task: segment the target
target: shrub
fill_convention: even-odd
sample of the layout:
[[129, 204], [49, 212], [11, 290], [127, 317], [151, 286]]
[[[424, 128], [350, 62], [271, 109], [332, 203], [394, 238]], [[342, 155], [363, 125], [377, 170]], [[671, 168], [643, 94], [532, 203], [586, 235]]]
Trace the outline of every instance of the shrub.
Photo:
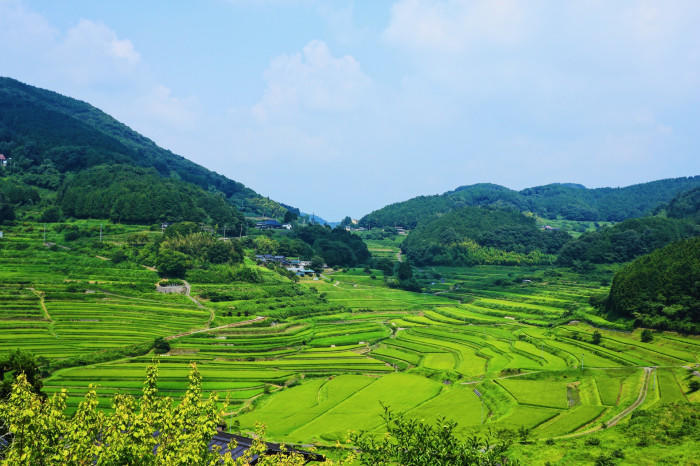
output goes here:
[[649, 329], [644, 329], [641, 334], [641, 341], [644, 342], [649, 343], [649, 342], [653, 341], [653, 334], [651, 330]]
[[159, 337], [155, 339], [153, 347], [156, 354], [163, 354], [169, 352], [171, 348], [169, 342], [162, 337]]

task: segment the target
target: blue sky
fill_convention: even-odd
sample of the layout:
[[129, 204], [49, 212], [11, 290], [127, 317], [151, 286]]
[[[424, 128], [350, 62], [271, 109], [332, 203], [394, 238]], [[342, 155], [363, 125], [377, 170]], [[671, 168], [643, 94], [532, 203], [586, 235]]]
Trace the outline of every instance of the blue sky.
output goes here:
[[0, 0], [0, 74], [88, 101], [171, 150], [248, 185], [260, 193], [334, 221], [348, 215], [358, 217], [385, 204], [478, 182], [493, 182], [517, 189], [554, 182], [578, 182], [590, 187], [621, 186], [669, 177], [700, 174], [700, 3], [694, 1], [584, 1], [446, 0], [342, 1], [286, 0], [118, 1]]

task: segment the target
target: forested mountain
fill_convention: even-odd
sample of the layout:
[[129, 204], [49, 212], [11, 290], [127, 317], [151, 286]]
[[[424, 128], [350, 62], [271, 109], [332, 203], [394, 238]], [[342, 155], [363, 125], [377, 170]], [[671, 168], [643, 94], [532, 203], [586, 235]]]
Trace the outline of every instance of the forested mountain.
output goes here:
[[8, 169], [28, 184], [50, 189], [57, 189], [65, 175], [98, 165], [109, 164], [123, 164], [154, 169], [160, 177], [177, 179], [196, 185], [206, 191], [213, 190], [223, 193], [227, 200], [243, 211], [272, 216], [283, 216], [287, 209], [279, 204], [261, 196], [242, 184], [212, 171], [158, 146], [152, 141], [129, 128], [100, 110], [84, 102], [64, 96], [54, 92], [30, 86], [9, 78], [0, 78], [0, 153], [12, 159]]
[[682, 193], [681, 193], [671, 200], [666, 208], [667, 216], [674, 218], [688, 218], [700, 224], [700, 187], [698, 187]]
[[418, 225], [403, 242], [401, 247], [411, 261], [419, 265], [434, 264], [451, 265], [502, 264], [529, 264], [553, 261], [553, 256], [571, 237], [564, 231], [543, 231], [536, 226], [535, 219], [512, 209], [498, 209], [487, 207], [475, 207], [467, 206]]
[[174, 179], [161, 177], [155, 169], [149, 169], [127, 165], [100, 165], [79, 172], [66, 178], [58, 193], [58, 203], [66, 215], [78, 218], [108, 218], [117, 223], [127, 223], [144, 224], [166, 221], [175, 222], [181, 221], [208, 222], [227, 226], [236, 232], [245, 220], [238, 210], [225, 200], [223, 193], [217, 192], [207, 192], [195, 185]]
[[497, 185], [484, 183], [461, 187], [440, 195], [422, 196], [386, 206], [367, 215], [360, 220], [362, 226], [400, 226], [413, 229], [420, 221], [429, 219], [436, 215], [458, 209], [464, 206], [480, 206], [509, 207], [523, 212], [528, 211], [546, 218], [562, 218], [572, 220], [597, 221], [620, 221], [649, 214], [681, 192], [700, 186], [700, 176], [695, 176], [655, 181], [621, 188], [601, 188], [589, 189], [581, 185], [573, 184], [553, 184], [516, 191]]
[[558, 261], [563, 265], [572, 265], [576, 261], [587, 261], [593, 263], [606, 263], [627, 262], [641, 255], [649, 253], [672, 242], [700, 234], [700, 227], [688, 220], [662, 217], [646, 217], [635, 219], [629, 219], [610, 227], [606, 227], [598, 231], [585, 233], [578, 238], [567, 243], [560, 252]]
[[607, 308], [611, 313], [635, 318], [638, 325], [647, 327], [677, 330], [690, 333], [700, 333], [700, 236], [672, 243], [663, 248], [641, 257], [626, 266], [615, 275], [607, 302]]

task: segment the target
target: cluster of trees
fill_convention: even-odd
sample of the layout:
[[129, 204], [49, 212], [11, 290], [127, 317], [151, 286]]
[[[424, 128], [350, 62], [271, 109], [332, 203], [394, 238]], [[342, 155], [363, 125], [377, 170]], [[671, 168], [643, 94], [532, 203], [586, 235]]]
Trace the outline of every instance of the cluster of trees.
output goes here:
[[173, 277], [183, 277], [189, 269], [198, 268], [206, 268], [211, 264], [233, 264], [243, 262], [243, 250], [238, 240], [232, 239], [225, 241], [219, 239], [212, 233], [201, 231], [197, 224], [190, 222], [182, 222], [168, 227], [165, 231], [165, 237], [156, 239], [151, 249], [157, 248], [156, 265], [161, 275]]
[[243, 245], [254, 249], [257, 254], [268, 254], [302, 258], [306, 260], [312, 260], [320, 264], [325, 263], [332, 267], [349, 267], [370, 263], [371, 256], [362, 238], [340, 227], [333, 229], [327, 226], [314, 224], [305, 226], [298, 226], [288, 234], [275, 236], [261, 235], [248, 237], [243, 240]]
[[570, 238], [567, 232], [559, 231], [542, 231], [537, 227], [533, 218], [512, 210], [474, 207], [468, 206], [421, 224], [411, 232], [401, 245], [402, 249], [412, 261], [419, 265], [431, 264], [456, 265], [525, 263], [551, 262], [550, 254], [556, 253]]
[[16, 215], [16, 209], [19, 207], [37, 205], [40, 201], [40, 197], [38, 191], [34, 188], [18, 180], [7, 178], [0, 178], [0, 224], [6, 221], [11, 221], [15, 219]]
[[123, 164], [152, 168], [162, 177], [173, 177], [195, 185], [206, 191], [213, 190], [220, 192], [229, 200], [244, 210], [263, 215], [281, 216], [288, 209], [273, 201], [264, 198], [242, 184], [211, 171], [163, 148], [91, 105], [50, 91], [30, 86], [9, 78], [0, 78], [0, 153], [11, 154], [13, 159], [13, 172], [22, 176], [28, 183], [50, 189], [57, 189], [64, 174], [77, 172], [100, 164]]
[[614, 277], [606, 305], [608, 311], [614, 314], [634, 318], [637, 326], [680, 331], [686, 333], [700, 333], [700, 236], [676, 242], [637, 259], [616, 273]]
[[341, 266], [354, 266], [368, 263], [371, 256], [364, 241], [357, 235], [347, 231], [343, 228], [338, 228], [332, 229], [326, 226], [314, 224], [299, 228], [294, 231], [294, 236], [312, 247], [316, 255], [320, 256], [324, 259], [325, 263], [332, 267]]
[[414, 229], [419, 223], [430, 220], [436, 216], [467, 206], [487, 206], [503, 208], [509, 208], [523, 212], [529, 211], [546, 218], [559, 218], [583, 221], [620, 221], [649, 214], [660, 205], [670, 201], [676, 194], [700, 186], [700, 176], [662, 180], [620, 188], [604, 188], [588, 189], [581, 185], [571, 184], [553, 184], [516, 191], [497, 185], [484, 183], [461, 187], [441, 195], [421, 196], [405, 201], [386, 206], [367, 215], [360, 220], [361, 225], [367, 227], [400, 226]]
[[108, 218], [115, 222], [146, 224], [163, 221], [189, 221], [225, 224], [236, 231], [245, 223], [242, 214], [219, 193], [207, 192], [196, 186], [175, 179], [163, 178], [153, 169], [147, 169], [126, 165], [100, 165], [80, 172], [68, 177], [58, 192], [58, 202], [65, 215], [80, 218]]
[[564, 245], [559, 254], [558, 262], [563, 265], [571, 266], [577, 261], [586, 261], [592, 263], [606, 263], [627, 262], [639, 256], [650, 252], [674, 241], [700, 234], [700, 230], [697, 225], [685, 220], [661, 217], [646, 217], [626, 220], [613, 226], [604, 228], [595, 232], [588, 232]]

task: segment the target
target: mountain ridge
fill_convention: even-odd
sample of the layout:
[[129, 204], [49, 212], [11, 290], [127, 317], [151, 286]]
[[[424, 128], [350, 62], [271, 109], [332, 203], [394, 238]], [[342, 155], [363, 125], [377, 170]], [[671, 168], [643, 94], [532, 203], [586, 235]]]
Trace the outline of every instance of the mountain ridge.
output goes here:
[[240, 183], [159, 146], [152, 140], [136, 131], [89, 103], [49, 90], [29, 85], [8, 77], [0, 77], [0, 151], [15, 157], [15, 168], [27, 169], [49, 161], [62, 173], [75, 172], [104, 163], [115, 164], [124, 163], [157, 170], [160, 176], [177, 178], [206, 190], [216, 190], [224, 194], [228, 200], [242, 211], [261, 215], [282, 216], [289, 208], [260, 195], [253, 190]]
[[465, 206], [488, 206], [514, 209], [523, 212], [532, 212], [544, 218], [562, 218], [570, 220], [601, 221], [620, 221], [649, 214], [669, 201], [679, 193], [700, 186], [700, 176], [690, 176], [664, 179], [622, 187], [587, 188], [581, 184], [571, 183], [554, 183], [528, 188], [518, 191], [492, 183], [480, 183], [461, 186], [441, 194], [418, 196], [404, 201], [393, 203], [371, 212], [360, 219], [360, 225], [368, 227], [400, 226], [406, 228], [413, 228], [420, 222], [455, 210]]

